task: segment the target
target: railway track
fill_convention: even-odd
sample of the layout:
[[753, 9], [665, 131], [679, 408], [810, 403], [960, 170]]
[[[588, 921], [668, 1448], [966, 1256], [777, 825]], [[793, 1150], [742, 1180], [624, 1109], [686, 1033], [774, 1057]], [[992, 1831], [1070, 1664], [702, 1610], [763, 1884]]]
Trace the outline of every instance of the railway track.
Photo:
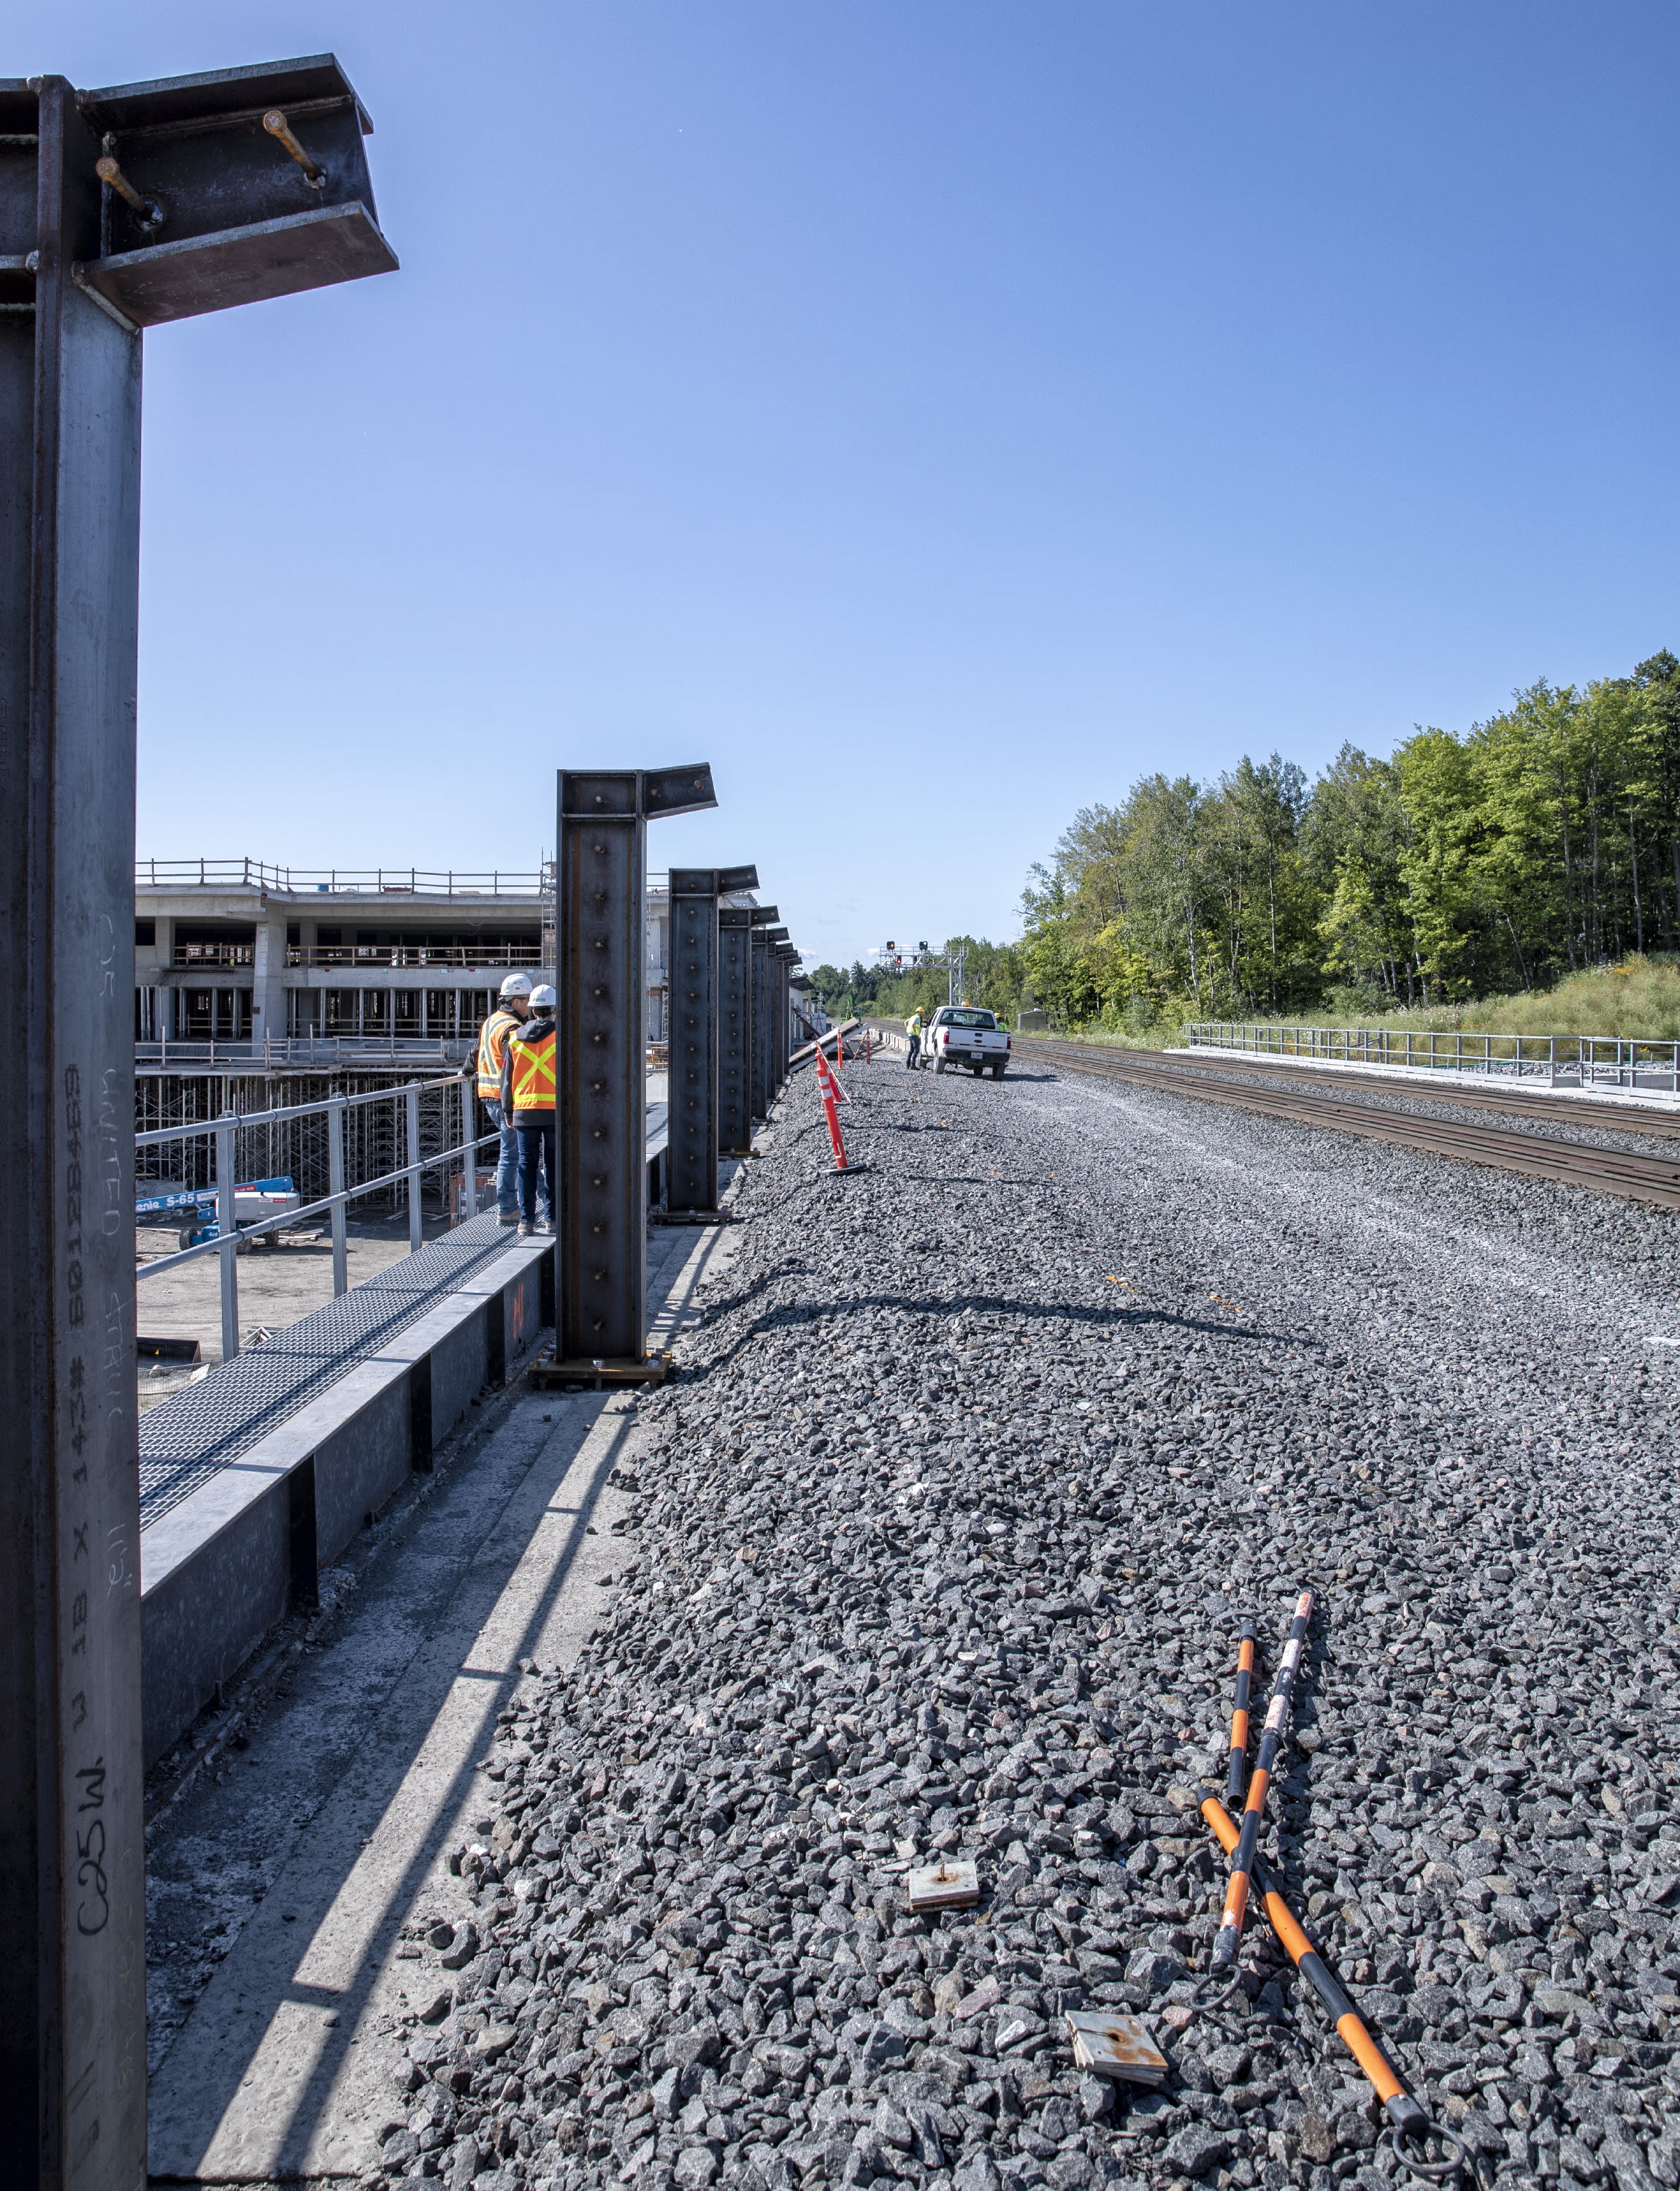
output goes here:
[[[1251, 1067], [1168, 1061], [1158, 1055], [1030, 1039], [1016, 1054], [1041, 1057], [1067, 1069], [1314, 1126], [1680, 1211], [1680, 1158], [1637, 1155], [1593, 1147], [1509, 1125], [1475, 1124], [1390, 1111], [1346, 1094], [1330, 1094], [1320, 1086], [1281, 1090], [1261, 1084]], [[1613, 1107], [1599, 1106], [1594, 1111], [1611, 1113], [1617, 1131], [1644, 1130]], [[1570, 1121], [1602, 1125], [1603, 1117], [1583, 1118], [1585, 1107], [1569, 1106]], [[1382, 1083], [1383, 1093], [1397, 1092], [1393, 1084]]]
[[1260, 1054], [1246, 1056], [1178, 1052], [1169, 1060], [1189, 1069], [1215, 1073], [1271, 1074], [1303, 1085], [1333, 1090], [1350, 1089], [1507, 1112], [1515, 1115], [1621, 1133], [1680, 1140], [1680, 1109], [1664, 1111], [1545, 1093], [1516, 1084], [1506, 1088], [1459, 1084], [1459, 1076], [1441, 1072], [1433, 1082], [1401, 1077], [1398, 1071], [1333, 1069]]

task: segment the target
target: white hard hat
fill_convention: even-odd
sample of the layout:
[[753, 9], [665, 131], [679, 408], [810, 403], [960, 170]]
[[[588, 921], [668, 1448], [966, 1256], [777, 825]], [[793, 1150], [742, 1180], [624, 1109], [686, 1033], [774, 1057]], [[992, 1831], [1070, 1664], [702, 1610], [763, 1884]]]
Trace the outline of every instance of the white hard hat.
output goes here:
[[553, 1010], [556, 1004], [556, 991], [551, 987], [545, 984], [531, 991], [529, 1001], [531, 1008], [534, 1011]]
[[523, 973], [511, 973], [502, 980], [498, 994], [503, 999], [514, 997], [528, 997], [532, 990], [529, 976]]

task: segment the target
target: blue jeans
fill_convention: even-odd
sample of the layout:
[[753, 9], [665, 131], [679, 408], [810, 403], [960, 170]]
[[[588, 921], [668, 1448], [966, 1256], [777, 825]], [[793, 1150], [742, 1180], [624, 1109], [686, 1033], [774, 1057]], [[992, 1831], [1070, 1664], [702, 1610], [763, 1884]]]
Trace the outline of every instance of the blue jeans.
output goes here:
[[527, 1225], [536, 1221], [539, 1170], [543, 1175], [543, 1216], [551, 1216], [555, 1207], [556, 1136], [553, 1113], [520, 1119], [514, 1129], [518, 1143], [518, 1184], [519, 1215]]
[[485, 1100], [485, 1106], [491, 1124], [499, 1134], [499, 1146], [495, 1182], [498, 1211], [502, 1217], [515, 1217], [518, 1211], [517, 1172], [519, 1156], [518, 1135], [511, 1122], [504, 1124], [500, 1101]]

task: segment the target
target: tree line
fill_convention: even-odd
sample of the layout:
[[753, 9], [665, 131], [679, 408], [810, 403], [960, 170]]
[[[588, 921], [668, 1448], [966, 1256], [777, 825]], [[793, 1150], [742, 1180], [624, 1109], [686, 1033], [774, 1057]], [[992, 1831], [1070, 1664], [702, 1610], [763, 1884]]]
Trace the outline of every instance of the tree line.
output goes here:
[[[1639, 952], [1680, 950], [1680, 660], [1665, 650], [1623, 675], [1575, 687], [1538, 682], [1464, 734], [1422, 727], [1384, 759], [1347, 745], [1313, 782], [1291, 760], [1247, 758], [1210, 783], [1157, 773], [1139, 780], [1120, 805], [1083, 808], [1029, 881], [1019, 944], [971, 946], [971, 996], [1002, 1010], [1036, 1001], [1060, 1024], [1145, 1027], [1165, 1020], [1327, 1010], [1340, 1017], [1549, 986], [1568, 973]], [[816, 970], [838, 978], [832, 993], [883, 1011], [944, 1000], [943, 976], [892, 977], [862, 967]]]

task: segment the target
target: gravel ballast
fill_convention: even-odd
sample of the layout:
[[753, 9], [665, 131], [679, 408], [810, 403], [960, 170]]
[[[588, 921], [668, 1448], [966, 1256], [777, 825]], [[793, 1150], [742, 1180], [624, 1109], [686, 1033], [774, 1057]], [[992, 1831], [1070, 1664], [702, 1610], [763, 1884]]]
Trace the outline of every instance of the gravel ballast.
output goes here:
[[[1266, 1841], [1300, 1912], [1427, 2102], [1509, 2182], [1680, 2184], [1679, 1822], [1674, 1813], [1676, 1221], [1665, 1214], [1030, 1064], [1002, 1083], [905, 1073], [896, 1060], [848, 1069], [847, 1141], [867, 1169], [835, 1178], [808, 1076], [736, 1186], [739, 1252], [674, 1386], [646, 1398], [624, 1470], [634, 1522], [596, 1638], [571, 1668], [536, 1670], [499, 1729], [489, 1769], [500, 1792], [451, 1860], [476, 1893], [471, 1925], [413, 1927], [434, 1969], [383, 2137], [386, 2172], [480, 2186], [929, 2185], [1311, 2184], [1393, 2178], [1367, 2087], [1253, 1924], [1241, 2003], [1212, 2017], [1195, 2007], [1223, 1878], [1195, 1804], [1221, 1782], [1237, 1628], [1256, 1616], [1267, 1684], [1300, 1586], [1320, 1595]], [[1173, 2068], [1161, 2091], [1119, 2089], [1073, 2070], [1063, 2012], [1104, 2005], [1144, 2013]], [[979, 1862], [979, 1906], [911, 1918], [903, 1872], [937, 1851]]]

